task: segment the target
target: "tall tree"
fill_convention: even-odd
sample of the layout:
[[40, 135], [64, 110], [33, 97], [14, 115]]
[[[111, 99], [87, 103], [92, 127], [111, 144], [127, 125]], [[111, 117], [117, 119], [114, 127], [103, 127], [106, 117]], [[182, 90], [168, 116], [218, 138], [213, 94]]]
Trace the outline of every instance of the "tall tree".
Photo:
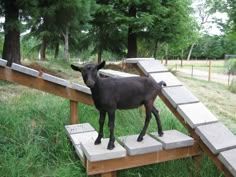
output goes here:
[[19, 11], [19, 7], [17, 3], [17, 0], [4, 0], [6, 1], [2, 1], [1, 3], [5, 17], [4, 30], [5, 37], [4, 40], [3, 50], [2, 54], [2, 58], [8, 61], [7, 65], [10, 66], [13, 62], [18, 63], [20, 63], [20, 30]]

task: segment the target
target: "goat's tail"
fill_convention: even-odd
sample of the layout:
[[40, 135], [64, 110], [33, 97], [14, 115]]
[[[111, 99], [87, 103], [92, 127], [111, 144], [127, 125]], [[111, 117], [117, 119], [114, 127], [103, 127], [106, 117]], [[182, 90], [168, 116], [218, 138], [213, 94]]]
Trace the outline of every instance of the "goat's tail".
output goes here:
[[167, 86], [166, 82], [162, 81], [161, 80], [158, 84], [161, 86]]

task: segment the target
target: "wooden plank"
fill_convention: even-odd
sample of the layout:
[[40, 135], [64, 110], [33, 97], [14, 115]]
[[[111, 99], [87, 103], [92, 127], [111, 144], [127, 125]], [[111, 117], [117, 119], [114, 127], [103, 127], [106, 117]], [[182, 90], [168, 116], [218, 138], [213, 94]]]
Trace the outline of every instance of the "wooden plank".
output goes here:
[[32, 88], [33, 88], [49, 93], [71, 100], [91, 105], [94, 105], [93, 101], [90, 95], [86, 93], [79, 91], [73, 89], [68, 87], [66, 89], [64, 86], [51, 82], [41, 79], [43, 78], [32, 77], [28, 75], [12, 70], [11, 69], [7, 67], [3, 68], [4, 67], [0, 67], [0, 79], [19, 84]]
[[5, 67], [7, 65], [7, 61], [0, 58], [0, 66]]
[[89, 175], [100, 174], [119, 170], [142, 166], [151, 164], [163, 162], [171, 160], [174, 160], [191, 156], [199, 155], [201, 153], [201, 149], [199, 148], [198, 143], [195, 142], [193, 146], [186, 147], [182, 148], [168, 150], [164, 150], [156, 152], [146, 154], [131, 156], [127, 156], [123, 158], [109, 160], [94, 162], [87, 161], [86, 166], [88, 176]]
[[38, 77], [39, 73], [38, 71], [24, 66], [19, 64], [13, 63], [11, 67], [13, 71], [14, 70], [25, 74], [35, 77]]
[[114, 172], [110, 172], [101, 174], [101, 177], [116, 177], [117, 175], [116, 171], [112, 171]]
[[167, 85], [167, 87], [174, 86], [179, 86], [183, 85], [172, 73], [168, 72], [164, 72], [162, 73], [151, 73], [150, 76], [153, 80], [154, 79], [156, 82], [165, 81]]
[[195, 131], [199, 135], [201, 139], [211, 151], [213, 154], [217, 154], [223, 151], [228, 150], [234, 148], [236, 148], [236, 136], [222, 123], [221, 122], [217, 122], [217, 123], [208, 124], [206, 125], [198, 126]]
[[149, 76], [150, 73], [165, 72], [169, 71], [168, 70], [163, 64], [160, 63], [162, 62], [155, 60], [149, 60], [145, 61], [139, 61], [137, 65], [139, 66], [139, 67], [143, 72], [146, 76]]
[[189, 104], [182, 105], [179, 105], [177, 108], [177, 110], [183, 118], [191, 127], [195, 129], [198, 126], [207, 124], [212, 123], [218, 122], [218, 120], [201, 102], [197, 103]]
[[178, 105], [182, 104], [186, 104], [199, 102], [199, 101], [186, 87], [182, 86], [179, 86], [175, 87], [164, 87], [162, 90], [163, 95], [164, 95], [175, 108], [177, 108]]

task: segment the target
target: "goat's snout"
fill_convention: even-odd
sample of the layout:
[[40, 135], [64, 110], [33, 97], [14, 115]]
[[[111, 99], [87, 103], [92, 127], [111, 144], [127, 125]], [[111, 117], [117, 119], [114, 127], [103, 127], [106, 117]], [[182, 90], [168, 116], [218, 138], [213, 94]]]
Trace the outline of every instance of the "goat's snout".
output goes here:
[[87, 80], [85, 84], [90, 88], [93, 88], [95, 84], [95, 81], [90, 79], [88, 80]]

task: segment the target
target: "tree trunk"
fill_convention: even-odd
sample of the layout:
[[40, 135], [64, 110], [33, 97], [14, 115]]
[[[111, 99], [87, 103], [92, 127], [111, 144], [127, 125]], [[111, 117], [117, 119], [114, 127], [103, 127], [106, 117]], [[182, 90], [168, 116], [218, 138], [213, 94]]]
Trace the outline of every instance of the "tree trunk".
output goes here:
[[7, 65], [10, 66], [11, 66], [12, 63], [16, 63], [20, 64], [20, 32], [18, 28], [19, 20], [18, 21], [19, 13], [19, 9], [16, 4], [15, 0], [10, 0], [12, 1], [7, 1], [5, 4], [5, 18], [4, 29], [5, 35], [3, 47], [2, 58], [8, 61]]
[[42, 41], [40, 49], [39, 60], [45, 61], [46, 59], [46, 39], [43, 35], [42, 40]]
[[157, 40], [155, 40], [154, 49], [153, 57], [156, 58], [157, 56], [157, 52], [158, 46], [159, 44]]
[[98, 63], [101, 63], [102, 57], [102, 48], [100, 48], [98, 52], [98, 56], [97, 59]]
[[58, 58], [59, 50], [59, 42], [56, 42], [55, 47], [54, 55], [54, 59], [57, 59]]
[[191, 57], [192, 51], [195, 45], [196, 44], [192, 44], [189, 51], [187, 59], [189, 61]]
[[68, 60], [69, 58], [69, 30], [70, 29], [66, 28], [66, 33], [63, 34], [64, 38], [64, 43], [65, 41], [64, 48], [64, 60]]
[[166, 44], [165, 51], [165, 65], [169, 64], [168, 63], [168, 44]]
[[[133, 28], [130, 26], [129, 25], [128, 32], [128, 51], [127, 58], [136, 58], [137, 56], [137, 36], [136, 32], [133, 32]], [[129, 8], [129, 16], [132, 17], [136, 17], [136, 7], [135, 7], [131, 5]]]

